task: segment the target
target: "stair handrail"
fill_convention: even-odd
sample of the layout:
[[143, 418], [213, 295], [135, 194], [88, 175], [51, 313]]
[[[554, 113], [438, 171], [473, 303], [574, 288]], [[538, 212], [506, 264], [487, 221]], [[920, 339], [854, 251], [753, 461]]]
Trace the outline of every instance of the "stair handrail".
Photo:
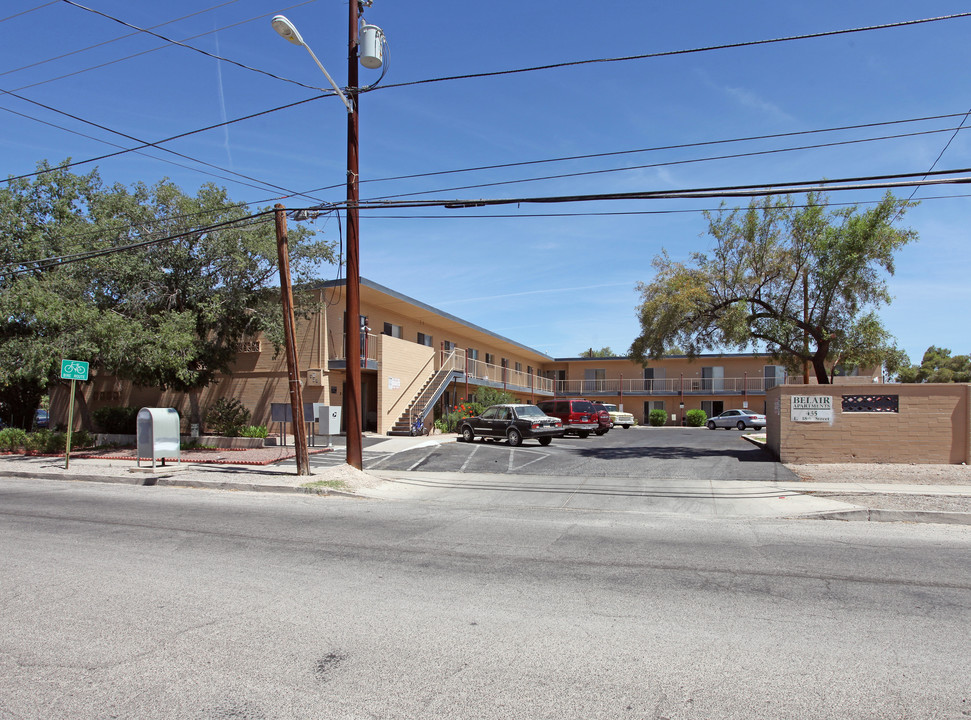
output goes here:
[[[456, 351], [452, 350], [447, 358], [443, 361], [441, 367], [429, 378], [429, 382], [435, 379], [435, 375], [442, 374], [442, 379], [429, 395], [435, 398], [444, 386], [450, 373], [456, 370]], [[429, 388], [426, 386], [413, 400], [408, 409], [408, 427], [413, 429], [416, 417], [424, 418], [427, 414], [427, 404], [421, 408], [419, 412], [414, 412], [415, 405], [421, 398], [425, 391]]]

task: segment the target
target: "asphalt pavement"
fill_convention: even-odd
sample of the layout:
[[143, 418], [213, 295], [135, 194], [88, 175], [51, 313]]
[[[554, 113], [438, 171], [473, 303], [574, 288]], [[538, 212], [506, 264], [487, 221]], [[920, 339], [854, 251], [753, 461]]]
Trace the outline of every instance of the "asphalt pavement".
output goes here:
[[[687, 515], [706, 517], [788, 517], [971, 524], [971, 512], [942, 512], [917, 509], [883, 510], [870, 507], [870, 503], [845, 502], [832, 495], [917, 497], [938, 496], [966, 499], [971, 508], [971, 486], [888, 485], [875, 478], [873, 483], [806, 483], [778, 463], [763, 458], [753, 463], [745, 454], [727, 458], [715, 452], [705, 452], [693, 462], [707, 462], [719, 471], [707, 476], [703, 471], [687, 477], [682, 468], [693, 459], [660, 457], [655, 451], [641, 452], [624, 464], [624, 448], [578, 444], [580, 461], [559, 475], [542, 472], [543, 463], [551, 462], [549, 448], [525, 446], [515, 449], [494, 443], [457, 443], [455, 434], [412, 437], [367, 436], [364, 443], [364, 474], [350, 473], [339, 440], [327, 452], [311, 455], [312, 477], [298, 476], [293, 458], [258, 467], [232, 462], [232, 458], [215, 463], [185, 462], [151, 470], [134, 470], [131, 462], [73, 457], [69, 471], [62, 458], [13, 455], [0, 456], [0, 477], [38, 478], [265, 492], [332, 494], [399, 502], [406, 501], [476, 507], [515, 507], [644, 514]], [[566, 438], [550, 447], [567, 455], [572, 449]], [[626, 468], [624, 475], [612, 476], [605, 473], [603, 467]], [[616, 465], [593, 464], [601, 454], [609, 457]], [[443, 456], [451, 463], [450, 470], [429, 470], [441, 466]]]

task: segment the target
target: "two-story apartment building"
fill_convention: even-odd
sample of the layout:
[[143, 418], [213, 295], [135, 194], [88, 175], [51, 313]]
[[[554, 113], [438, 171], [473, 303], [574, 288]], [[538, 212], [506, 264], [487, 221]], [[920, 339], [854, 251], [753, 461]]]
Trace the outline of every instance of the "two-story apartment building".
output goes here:
[[[480, 385], [503, 389], [525, 403], [556, 396], [580, 397], [617, 404], [644, 423], [651, 409], [664, 409], [671, 424], [681, 424], [686, 410], [701, 408], [710, 416], [738, 406], [764, 412], [766, 389], [794, 381], [764, 353], [721, 354], [696, 357], [670, 356], [642, 365], [625, 358], [555, 358], [383, 286], [361, 278], [362, 367], [362, 414], [365, 430], [385, 434], [397, 427], [403, 430], [419, 415], [428, 418], [435, 408], [449, 406], [472, 395]], [[263, 338], [253, 338], [243, 343], [232, 371], [194, 396], [133, 386], [110, 376], [95, 375], [83, 388], [84, 411], [106, 405], [175, 407], [186, 422], [194, 406], [202, 411], [220, 397], [236, 398], [251, 411], [253, 424], [269, 424], [272, 403], [289, 403], [285, 357]], [[316, 304], [309, 316], [297, 321], [297, 349], [305, 403], [343, 406], [346, 363], [344, 332], [345, 280], [323, 282], [313, 290]], [[55, 418], [66, 415], [66, 401], [57, 396], [52, 408]]]

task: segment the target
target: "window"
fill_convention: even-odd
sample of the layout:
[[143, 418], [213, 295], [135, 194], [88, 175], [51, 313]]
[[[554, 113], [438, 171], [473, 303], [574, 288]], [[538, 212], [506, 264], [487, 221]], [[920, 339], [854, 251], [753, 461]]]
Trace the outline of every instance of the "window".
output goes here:
[[518, 362], [516, 362], [514, 368], [517, 373], [522, 373], [523, 368], [522, 363]]
[[768, 390], [778, 385], [785, 384], [786, 378], [785, 367], [776, 365], [766, 365], [763, 370], [764, 384], [764, 389]]
[[665, 410], [664, 401], [662, 400], [656, 400], [652, 401], [644, 401], [644, 412], [642, 420], [643, 424], [647, 425], [649, 422], [650, 412], [653, 410]]
[[444, 350], [447, 354], [453, 352], [456, 348], [456, 343], [445, 340], [444, 343]]
[[402, 338], [402, 326], [386, 322], [383, 325], [383, 334], [387, 336], [394, 337], [400, 339]]
[[421, 332], [417, 332], [417, 340], [418, 344], [424, 345], [429, 347], [433, 347], [433, 339], [431, 335], [427, 335]]
[[716, 392], [724, 390], [724, 367], [717, 366], [713, 367], [702, 367], [702, 389], [708, 391]]
[[589, 393], [603, 391], [604, 383], [606, 373], [605, 369], [592, 369], [588, 368], [584, 370], [584, 392]]
[[491, 353], [485, 353], [485, 363], [489, 365], [494, 365], [495, 363], [495, 355]]
[[467, 348], [467, 355], [468, 359], [474, 361], [479, 359], [479, 350], [472, 348]]
[[701, 404], [701, 408], [705, 413], [708, 418], [714, 417], [721, 414], [724, 410], [724, 405], [723, 401], [712, 401], [702, 400]]

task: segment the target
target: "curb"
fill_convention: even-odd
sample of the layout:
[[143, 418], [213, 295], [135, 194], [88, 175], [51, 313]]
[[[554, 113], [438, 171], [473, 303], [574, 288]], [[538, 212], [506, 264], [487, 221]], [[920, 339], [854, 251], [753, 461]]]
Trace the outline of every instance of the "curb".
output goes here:
[[971, 525], [971, 513], [943, 511], [923, 511], [889, 510], [861, 508], [853, 510], [829, 511], [801, 517], [805, 519], [813, 519], [847, 521], [890, 522], [928, 523], [959, 525]]

